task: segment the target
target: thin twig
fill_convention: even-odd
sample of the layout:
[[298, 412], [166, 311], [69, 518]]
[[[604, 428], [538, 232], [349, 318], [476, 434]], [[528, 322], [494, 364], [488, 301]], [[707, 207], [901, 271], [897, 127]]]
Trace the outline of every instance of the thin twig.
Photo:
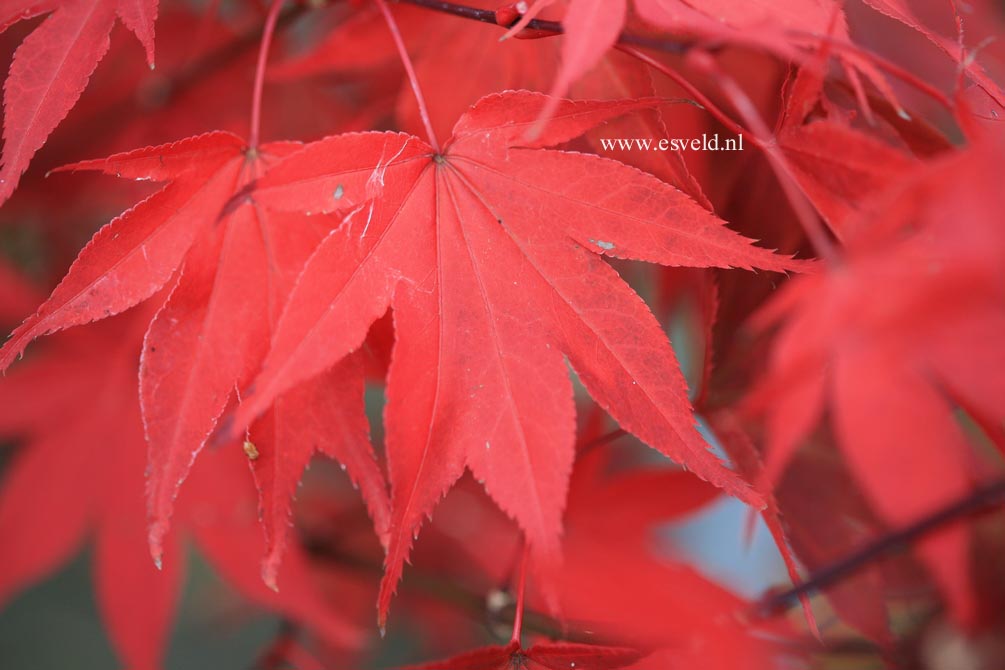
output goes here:
[[[436, 0], [396, 0], [402, 4], [409, 4], [467, 19], [499, 26], [508, 29], [515, 23], [507, 25], [498, 23], [496, 11]], [[636, 46], [669, 53], [680, 54], [686, 53], [699, 42], [688, 40], [669, 40], [623, 32], [617, 40], [617, 44]], [[524, 30], [536, 32], [542, 36], [564, 34], [564, 29], [560, 22], [540, 19], [532, 19], [526, 23]]]
[[951, 503], [916, 522], [908, 526], [885, 534], [858, 550], [815, 572], [804, 582], [784, 591], [766, 596], [756, 606], [756, 613], [763, 618], [783, 613], [795, 604], [801, 595], [813, 593], [836, 583], [883, 556], [908, 545], [944, 525], [987, 508], [1005, 504], [1005, 478], [978, 489], [961, 500]]

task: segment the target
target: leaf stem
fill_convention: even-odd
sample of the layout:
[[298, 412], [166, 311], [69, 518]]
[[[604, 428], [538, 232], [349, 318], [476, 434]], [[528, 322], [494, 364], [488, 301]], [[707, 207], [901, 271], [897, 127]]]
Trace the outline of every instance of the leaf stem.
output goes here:
[[635, 48], [618, 45], [617, 49], [635, 58], [670, 78], [730, 131], [750, 138], [753, 144], [763, 151], [795, 213], [817, 253], [826, 260], [835, 260], [837, 255], [828, 233], [824, 229], [808, 201], [799, 189], [788, 163], [751, 100], [732, 78], [722, 72], [708, 54], [693, 52], [694, 60], [699, 68], [716, 79], [739, 113], [753, 130], [749, 131], [735, 121], [685, 77], [675, 70]]
[[438, 155], [441, 150], [435, 134], [426, 103], [410, 57], [399, 30], [397, 23], [387, 6], [385, 0], [375, 0], [389, 28], [416, 99], [420, 115], [428, 137], [429, 143]]
[[253, 90], [249, 139], [249, 145], [252, 150], [257, 150], [260, 138], [261, 110], [266, 65], [269, 51], [279, 15], [285, 0], [273, 0], [263, 28], [257, 63]]
[[865, 58], [882, 70], [925, 95], [948, 110], [952, 110], [954, 106], [951, 100], [935, 87], [921, 79], [911, 72], [873, 51], [857, 44], [827, 35], [819, 35], [802, 31], [789, 30], [789, 34], [806, 39], [813, 39], [829, 45], [835, 51], [854, 54]]
[[645, 53], [635, 48], [624, 46], [616, 46], [618, 50], [633, 57], [668, 77], [677, 84], [700, 105], [728, 129], [735, 134], [750, 137], [757, 146], [761, 146], [760, 139], [755, 136], [751, 136], [749, 132], [737, 123], [693, 84], [678, 72]]
[[516, 593], [516, 606], [513, 624], [513, 630], [510, 643], [520, 645], [524, 613], [526, 577], [529, 552], [529, 544], [525, 539], [523, 543], [523, 549], [517, 576]]
[[838, 261], [838, 254], [829, 233], [797, 180], [788, 160], [780, 149], [774, 136], [761, 116], [756, 106], [739, 84], [719, 67], [715, 60], [708, 53], [692, 52], [687, 61], [715, 81], [759, 141], [784, 193], [815, 251], [825, 261], [832, 263]]

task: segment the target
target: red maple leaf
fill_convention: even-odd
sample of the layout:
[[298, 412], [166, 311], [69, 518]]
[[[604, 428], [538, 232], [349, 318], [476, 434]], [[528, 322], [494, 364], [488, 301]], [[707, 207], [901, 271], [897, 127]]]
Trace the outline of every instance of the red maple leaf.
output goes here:
[[[404, 4], [393, 7], [420, 82], [437, 93], [427, 101], [432, 128], [439, 135], [448, 135], [453, 125], [479, 98], [504, 90], [516, 89], [546, 91], [559, 65], [560, 45], [558, 40], [492, 40], [499, 28], [486, 24], [472, 24]], [[332, 73], [348, 74], [393, 62], [396, 68], [397, 53], [385, 22], [373, 4], [363, 6], [323, 34], [322, 38], [306, 53], [276, 68], [273, 74], [282, 80]], [[570, 87], [570, 97], [586, 99], [635, 98], [654, 96], [652, 77], [646, 65], [623, 53], [602, 53], [599, 62]], [[596, 131], [586, 134], [595, 151], [647, 171], [688, 193], [702, 204], [708, 203], [696, 179], [690, 174], [679, 151], [640, 152], [612, 150], [603, 146]], [[666, 135], [665, 110], [650, 109], [612, 120], [604, 128], [602, 137], [654, 137]], [[415, 134], [421, 133], [422, 123], [413, 90], [403, 81], [395, 109], [399, 129]], [[474, 5], [494, 9], [498, 3], [481, 0]], [[462, 60], [471, 60], [461, 71], [451, 65]], [[678, 132], [680, 118], [674, 117], [672, 122]], [[480, 53], [477, 60], [468, 59], [470, 53]], [[346, 7], [341, 7], [337, 16], [343, 17]]]
[[[624, 445], [590, 446], [590, 438], [598, 436], [604, 424], [595, 425], [599, 412], [586, 412], [589, 418], [571, 480], [563, 546], [566, 557], [552, 584], [536, 584], [528, 597], [528, 607], [547, 608], [548, 589], [556, 590], [563, 618], [563, 629], [609, 644], [652, 652], [631, 667], [650, 669], [700, 667], [704, 669], [727, 670], [740, 667], [762, 670], [776, 669], [779, 657], [790, 652], [792, 631], [785, 625], [759, 624], [751, 626], [747, 615], [753, 606], [679, 560], [666, 550], [664, 529], [670, 524], [700, 512], [721, 494], [716, 488], [677, 468], [631, 465], [634, 457], [645, 455]], [[475, 583], [499, 584], [512, 579], [513, 555], [521, 549], [520, 532], [479, 492], [463, 483], [449, 493], [430, 526], [431, 537], [417, 549], [417, 564], [428, 570], [431, 553], [438, 552], [457, 580], [457, 564], [474, 566], [488, 577]]]
[[701, 667], [705, 670], [728, 670], [740, 667], [761, 670], [777, 669], [780, 657], [790, 652], [792, 632], [785, 622], [744, 623], [752, 605], [667, 552], [658, 533], [666, 524], [691, 515], [714, 499], [716, 490], [690, 474], [669, 468], [626, 468], [611, 447], [580, 453], [570, 490], [567, 533], [563, 542], [568, 556], [555, 580], [562, 611], [598, 636], [652, 652], [633, 667], [648, 670]]
[[26, 38], [15, 52], [9, 75], [4, 85], [4, 143], [0, 173], [0, 205], [10, 197], [33, 156], [78, 100], [95, 68], [110, 47], [109, 35], [117, 16], [134, 33], [143, 45], [150, 67], [154, 65], [154, 23], [157, 11], [157, 0], [15, 0], [0, 7], [0, 32], [19, 21], [51, 12], [50, 16]]
[[[183, 3], [158, 19], [158, 0], [0, 0], [0, 32], [9, 45], [0, 176], [0, 215], [0, 323], [40, 306], [0, 349], [0, 374], [39, 336], [56, 334], [0, 382], [0, 475], [0, 606], [92, 544], [96, 603], [121, 662], [145, 670], [159, 666], [178, 599], [188, 539], [240, 592], [282, 619], [280, 635], [261, 664], [368, 665], [377, 659], [359, 645], [375, 599], [382, 627], [395, 592], [425, 659], [498, 643], [424, 668], [481, 670], [750, 669], [829, 662], [782, 616], [798, 592], [822, 591], [843, 623], [916, 659], [951, 645], [997, 668], [994, 635], [1003, 615], [1002, 528], [970, 520], [1000, 493], [1005, 431], [1005, 237], [1001, 223], [1005, 92], [981, 64], [1000, 58], [998, 0], [932, 7], [910, 0], [550, 0]], [[793, 580], [810, 583], [749, 602], [678, 555], [672, 524], [728, 492], [763, 516]], [[319, 451], [340, 460], [350, 476], [336, 505], [327, 479], [321, 505], [301, 504], [295, 542], [290, 512], [307, 463]], [[64, 268], [96, 221], [138, 203], [96, 234], [46, 301], [6, 263], [38, 278]], [[728, 130], [759, 151], [662, 151], [663, 141]], [[69, 167], [145, 182], [108, 188], [100, 174], [47, 180], [37, 168], [111, 153]], [[768, 249], [818, 252], [820, 273], [790, 281], [776, 274], [808, 266]], [[377, 442], [388, 458], [391, 487], [370, 443], [368, 413], [386, 399]], [[311, 145], [257, 140], [326, 136]], [[909, 626], [889, 627], [890, 600]], [[913, 543], [910, 555], [887, 557], [901, 541]], [[838, 647], [867, 647], [839, 632]], [[253, 73], [250, 125], [243, 103]], [[156, 18], [159, 69], [151, 71]]]
[[[0, 488], [0, 543], [18, 550], [0, 552], [0, 602], [48, 575], [75, 555], [87, 538], [95, 544], [95, 584], [99, 608], [124, 667], [160, 668], [182, 586], [184, 561], [180, 542], [170, 541], [164, 549], [172, 557], [159, 572], [148, 558], [144, 498], [146, 449], [136, 392], [137, 360], [150, 311], [142, 310], [57, 336], [31, 360], [0, 382], [0, 435], [23, 438]], [[304, 553], [293, 547], [284, 564], [282, 594], [277, 594], [263, 585], [253, 558], [265, 552], [255, 493], [238, 449], [230, 448], [208, 455], [194, 471], [190, 491], [180, 500], [178, 525], [197, 545], [217, 571], [248, 600], [315, 629], [327, 642], [340, 646], [360, 644], [363, 632], [315, 594]]]
[[[649, 24], [691, 40], [747, 46], [765, 50], [795, 62], [804, 60], [807, 48], [819, 46], [822, 36], [829, 36], [836, 44], [846, 46], [837, 54], [854, 86], [860, 90], [859, 71], [890, 99], [894, 100], [892, 91], [876, 67], [851, 47], [845, 16], [840, 3], [829, 0], [792, 0], [783, 3], [739, 2], [732, 0], [714, 0], [710, 2], [695, 2], [691, 0], [633, 0], [636, 14]], [[563, 30], [562, 63], [551, 90], [553, 95], [564, 95], [573, 83], [590, 71], [618, 41], [628, 17], [629, 0], [570, 0], [566, 3], [557, 3], [553, 0], [537, 0], [511, 32], [516, 30], [548, 4], [567, 4], [561, 21]]]
[[[96, 169], [127, 178], [170, 182], [163, 188], [101, 229], [82, 251], [50, 298], [16, 330], [0, 352], [0, 368], [5, 368], [33, 337], [115, 314], [144, 300], [168, 284], [171, 295], [149, 325], [140, 366], [140, 398], [150, 453], [151, 475], [148, 486], [151, 550], [158, 560], [178, 489], [234, 393], [259, 366], [286, 295], [305, 259], [328, 230], [323, 219], [308, 220], [297, 215], [264, 215], [253, 201], [223, 211], [227, 202], [269, 163], [299, 147], [292, 143], [267, 144], [252, 152], [237, 135], [218, 132], [68, 166], [73, 169]], [[288, 530], [289, 500], [304, 467], [315, 450], [338, 457], [360, 484], [381, 535], [387, 519], [384, 478], [372, 454], [363, 409], [363, 371], [359, 360], [348, 360], [330, 374], [292, 392], [250, 430], [248, 452], [262, 496], [263, 514], [270, 550], [262, 570], [266, 582], [273, 585]]]
[[823, 46], [816, 61], [800, 68], [788, 85], [786, 103], [777, 125], [777, 140], [805, 194], [811, 201], [837, 237], [842, 238], [848, 220], [860, 214], [860, 208], [872, 198], [893, 186], [917, 165], [917, 161], [909, 154], [874, 134], [869, 134], [853, 127], [851, 122], [855, 112], [842, 110], [824, 94], [824, 62], [828, 49]]
[[695, 427], [683, 380], [666, 336], [642, 301], [599, 256], [604, 255], [677, 265], [786, 269], [799, 264], [753, 245], [676, 189], [621, 163], [595, 156], [539, 149], [577, 136], [605, 120], [653, 102], [562, 102], [545, 138], [522, 144], [521, 137], [548, 97], [521, 91], [486, 97], [459, 120], [442, 154], [415, 136], [386, 133], [349, 134], [316, 142], [275, 168], [254, 187], [253, 198], [263, 206], [317, 213], [355, 207], [355, 214], [325, 240], [305, 267], [280, 321], [263, 369], [239, 413], [238, 426], [265, 409], [284, 391], [322, 371], [361, 345], [369, 325], [392, 306], [397, 339], [388, 378], [387, 441], [393, 492], [392, 532], [380, 608], [383, 617], [422, 518], [469, 466], [499, 505], [521, 523], [542, 561], [557, 557], [562, 509], [573, 456], [573, 393], [562, 356], [567, 356], [591, 394], [626, 428], [702, 477], [757, 505], [760, 498], [713, 456]]
[[[790, 463], [783, 481], [776, 487], [778, 504], [784, 517], [786, 535], [803, 566], [811, 572], [822, 569], [883, 533], [883, 524], [879, 522], [842, 462], [828, 449], [811, 449], [799, 452]], [[889, 646], [893, 639], [886, 602], [892, 590], [899, 587], [899, 583], [891, 582], [890, 575], [897, 575], [899, 566], [888, 564], [881, 566], [867, 566], [844, 582], [825, 590], [828, 599], [842, 620], [881, 645]], [[901, 563], [910, 561], [905, 555]], [[814, 502], [806, 505], [807, 498]]]
[[[860, 75], [864, 75], [899, 111], [893, 91], [869, 56], [853, 44], [842, 4], [833, 0], [789, 0], [785, 2], [746, 2], [730, 0], [634, 0], [637, 15], [648, 23], [673, 33], [716, 43], [725, 43], [763, 49], [795, 62], [805, 61], [807, 49], [830, 46], [860, 99], [866, 98]], [[551, 90], [553, 95], [564, 95], [574, 82], [591, 70], [609, 49], [615, 45], [627, 20], [629, 0], [568, 0], [562, 22], [565, 35], [562, 51], [562, 64]], [[875, 10], [919, 32], [951, 58], [974, 82], [1001, 104], [1005, 100], [1005, 93], [987, 74], [963, 45], [936, 33], [921, 22], [903, 0], [866, 0]], [[554, 0], [537, 0], [528, 10], [519, 26], [546, 6], [558, 3]]]
[[[976, 59], [976, 54], [984, 45], [978, 45], [972, 50], [968, 50], [962, 40], [963, 36], [964, 24], [956, 7], [952, 6], [946, 8], [956, 14], [957, 29], [960, 33], [956, 39], [950, 39], [938, 33], [922, 21], [911, 8], [910, 4], [905, 0], [864, 0], [870, 6], [878, 12], [907, 26], [923, 36], [952, 60], [960, 71], [965, 73], [975, 84], [1000, 105], [1005, 104], [1005, 91], [987, 73], [985, 69]], [[978, 24], [986, 21], [986, 17], [978, 15], [974, 17]], [[974, 14], [974, 8], [967, 8], [967, 14]]]
[[[822, 274], [799, 279], [774, 299], [760, 316], [761, 324], [781, 323], [768, 375], [749, 402], [766, 413], [769, 445], [768, 477], [773, 480], [828, 409], [835, 437], [869, 501], [889, 524], [906, 525], [966, 495], [980, 469], [964, 432], [953, 413], [958, 406], [999, 422], [1005, 419], [998, 399], [1005, 395], [1005, 364], [999, 344], [1005, 336], [1005, 296], [1002, 279], [1001, 190], [995, 176], [1001, 168], [1001, 142], [992, 140], [945, 158], [919, 170], [871, 208], [869, 215], [850, 227], [846, 260]], [[972, 620], [976, 607], [969, 581], [967, 528], [959, 524], [922, 540], [918, 551], [960, 620]]]

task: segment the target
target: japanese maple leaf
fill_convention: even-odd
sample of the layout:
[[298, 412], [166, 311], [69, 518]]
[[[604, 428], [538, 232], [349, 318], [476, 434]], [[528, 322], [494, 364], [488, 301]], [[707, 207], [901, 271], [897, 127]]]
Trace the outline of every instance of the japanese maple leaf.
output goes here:
[[[804, 60], [806, 48], [818, 45], [822, 36], [829, 36], [846, 47], [851, 41], [841, 4], [832, 0], [789, 0], [785, 2], [739, 2], [735, 0], [634, 0], [635, 13], [646, 22], [675, 35], [763, 49], [797, 62]], [[590, 71], [617, 42], [627, 19], [629, 0], [570, 0], [566, 3], [553, 0], [538, 0], [529, 8], [528, 15], [535, 14], [549, 4], [567, 5], [561, 22], [563, 28], [562, 63], [551, 89], [552, 95], [565, 95], [573, 83]], [[868, 59], [851, 50], [836, 52], [854, 87], [861, 90], [860, 71], [892, 102], [896, 99], [882, 75]]]
[[[378, 575], [384, 552], [372, 530], [372, 523], [357, 494], [342, 477], [333, 477], [322, 468], [312, 468], [298, 497], [296, 524], [300, 544], [306, 548], [317, 571], [315, 590], [332, 602], [337, 602], [341, 615], [373, 631], [373, 607], [380, 579], [371, 579], [375, 569]], [[422, 580], [416, 580], [414, 589], [405, 588], [396, 604], [411, 626], [410, 635], [421, 641], [421, 649], [469, 649], [484, 641], [484, 627], [471, 625], [470, 609], [458, 608], [456, 602], [446, 602], [423, 587]], [[470, 540], [465, 536], [464, 544], [438, 540], [430, 527], [420, 548], [436, 550], [436, 576], [460, 586], [467, 584], [468, 565], [461, 552]], [[360, 649], [355, 655], [339, 649], [337, 655], [324, 655], [325, 668], [364, 668], [372, 664], [372, 650]], [[489, 502], [484, 501], [482, 507], [502, 516]], [[514, 524], [504, 517], [511, 531]], [[425, 558], [415, 558], [425, 564]], [[482, 589], [472, 589], [473, 594]], [[430, 657], [438, 654], [427, 652]]]
[[839, 238], [844, 236], [847, 221], [857, 215], [862, 204], [896, 182], [917, 165], [915, 159], [881, 140], [855, 129], [840, 121], [820, 120], [803, 125], [788, 127], [778, 136], [778, 140], [804, 192], [824, 218], [830, 228]]
[[[700, 667], [704, 670], [732, 670], [738, 667], [771, 670], [778, 667], [779, 658], [792, 652], [785, 640], [792, 634], [787, 625], [751, 624], [744, 614], [752, 605], [673, 557], [660, 540], [667, 525], [700, 511], [721, 494], [718, 490], [689, 473], [659, 464], [631, 463], [637, 452], [612, 445], [586, 446], [603, 432], [590, 425], [596, 414], [588, 412], [588, 421], [571, 480], [563, 546], [566, 558], [555, 580], [565, 627], [570, 631], [586, 631], [607, 643], [652, 651], [630, 667], [657, 670]], [[425, 555], [419, 564], [428, 569], [428, 552], [438, 551], [455, 566], [458, 554], [487, 575], [484, 582], [494, 586], [512, 580], [513, 558], [521, 549], [521, 537], [512, 524], [479, 492], [460, 485], [449, 494], [430, 525], [437, 533], [416, 552]], [[546, 598], [532, 581], [526, 606], [536, 612], [547, 606]]]
[[[172, 541], [164, 548], [172, 557], [159, 572], [149, 560], [144, 500], [146, 448], [136, 392], [137, 361], [150, 311], [146, 309], [56, 336], [40, 353], [0, 382], [0, 435], [24, 439], [6, 470], [0, 495], [0, 603], [7, 603], [15, 593], [45, 578], [78, 553], [86, 540], [94, 544], [94, 582], [100, 613], [124, 668], [160, 668], [183, 583], [181, 542]], [[295, 546], [284, 563], [282, 595], [264, 586], [253, 558], [265, 550], [257, 513], [256, 493], [247, 476], [244, 456], [235, 448], [212, 453], [196, 468], [190, 489], [180, 503], [179, 526], [191, 536], [217, 572], [248, 600], [318, 631], [331, 645], [359, 645], [362, 631], [316, 595], [303, 552]]]
[[556, 577], [562, 611], [602, 637], [652, 651], [632, 667], [648, 670], [699, 668], [710, 670], [729, 670], [740, 667], [761, 670], [775, 670], [781, 657], [793, 653], [786, 641], [793, 633], [786, 622], [753, 624], [743, 616], [752, 605], [673, 556], [656, 540], [667, 523], [680, 520], [714, 500], [715, 490], [688, 473], [666, 468], [625, 467], [611, 447], [581, 452], [570, 487], [567, 532], [564, 542], [567, 558]]
[[[416, 76], [423, 85], [438, 92], [428, 100], [431, 127], [440, 136], [448, 135], [456, 120], [482, 97], [504, 90], [517, 89], [545, 91], [553, 80], [559, 61], [560, 45], [558, 40], [493, 40], [499, 27], [463, 21], [408, 5], [394, 8], [415, 65]], [[379, 63], [397, 65], [398, 55], [383, 17], [373, 5], [365, 5], [327, 33], [308, 53], [277, 68], [277, 74], [283, 79], [327, 73], [352, 73]], [[649, 172], [706, 204], [707, 200], [678, 151], [612, 151], [599, 141], [611, 137], [665, 137], [667, 108], [640, 111], [609, 122], [602, 138], [592, 131], [586, 136], [596, 151]], [[652, 77], [648, 66], [624, 54], [610, 52], [570, 87], [570, 97], [588, 99], [621, 99], [654, 96]], [[399, 128], [417, 135], [423, 126], [411, 87], [403, 83], [395, 109]], [[499, 3], [477, 0], [476, 7], [495, 8]], [[676, 115], [671, 122], [680, 133], [681, 119]], [[460, 70], [452, 65], [464, 58], [467, 66]], [[469, 59], [471, 53], [479, 53], [479, 59]]]
[[523, 651], [518, 641], [508, 645], [486, 647], [442, 661], [408, 667], [408, 670], [616, 670], [629, 666], [638, 661], [642, 654], [632, 649], [571, 643], [538, 643]]
[[[225, 204], [268, 163], [300, 146], [290, 143], [267, 144], [252, 152], [236, 134], [216, 132], [161, 146], [145, 148], [71, 166], [75, 169], [97, 169], [125, 178], [169, 181], [166, 186], [102, 228], [80, 254], [50, 298], [16, 330], [0, 352], [1, 370], [36, 336], [99, 319], [133, 306], [169, 284], [171, 295], [149, 324], [140, 366], [140, 398], [150, 454], [151, 475], [148, 486], [151, 551], [158, 561], [178, 489], [237, 388], [247, 383], [260, 364], [285, 295], [310, 252], [328, 230], [323, 220], [308, 221], [298, 215], [264, 215], [254, 202], [243, 202], [224, 211]], [[275, 575], [288, 530], [289, 501], [303, 468], [315, 450], [338, 456], [361, 486], [381, 534], [386, 523], [384, 478], [372, 454], [363, 407], [363, 372], [359, 361], [348, 360], [330, 375], [290, 392], [250, 432], [247, 449], [261, 493], [264, 521], [270, 549], [262, 569], [266, 582], [275, 585]]]
[[[1005, 92], [989, 75], [976, 59], [976, 54], [980, 46], [968, 52], [961, 41], [946, 38], [930, 28], [917, 17], [906, 0], [865, 0], [865, 3], [880, 13], [909, 27], [923, 36], [942, 51], [947, 57], [954, 61], [958, 68], [1000, 105], [1005, 104]], [[957, 12], [954, 6], [950, 5], [945, 8]], [[962, 20], [958, 27], [959, 31], [963, 30]]]
[[[864, 76], [899, 110], [894, 93], [878, 69], [853, 43], [841, 3], [833, 0], [790, 0], [783, 2], [720, 0], [634, 0], [635, 11], [640, 18], [675, 35], [687, 35], [714, 41], [761, 48], [796, 62], [804, 62], [806, 49], [833, 43], [833, 51], [860, 97], [865, 97], [860, 75]], [[573, 83], [590, 71], [616, 42], [625, 24], [628, 11], [628, 0], [568, 0], [562, 24], [565, 34], [562, 50], [562, 64], [552, 88], [552, 94], [565, 94]], [[955, 61], [959, 68], [999, 103], [1005, 102], [1005, 94], [969, 52], [956, 42], [937, 34], [921, 22], [903, 0], [867, 0], [867, 4], [880, 13], [917, 31]], [[527, 16], [535, 14], [546, 5], [561, 4], [553, 0], [538, 0], [529, 9]]]
[[[762, 48], [797, 62], [804, 60], [804, 50], [826, 43], [834, 43], [834, 54], [842, 65], [852, 85], [861, 96], [864, 92], [859, 74], [863, 75], [892, 103], [899, 108], [891, 88], [874, 64], [853, 44], [842, 4], [833, 0], [788, 0], [784, 2], [721, 0], [634, 0], [635, 9], [640, 18], [675, 35], [690, 35], [715, 41]], [[591, 69], [603, 54], [616, 43], [625, 21], [628, 5], [627, 0], [569, 0], [562, 23], [566, 34], [561, 67], [552, 92], [564, 93], [572, 83]], [[956, 62], [957, 66], [999, 103], [1005, 102], [1005, 94], [961, 44], [935, 33], [918, 19], [904, 0], [866, 0], [866, 4], [882, 14], [907, 26], [925, 37]], [[555, 0], [538, 0], [529, 11], [534, 12], [544, 5], [553, 4]]]
[[[456, 120], [478, 100], [486, 95], [509, 89], [545, 90], [553, 76], [557, 60], [557, 45], [551, 40], [520, 40], [498, 41], [499, 29], [490, 25], [462, 20], [403, 3], [392, 8], [415, 68], [418, 81], [438, 93], [428, 100], [430, 121], [437, 135], [448, 135]], [[357, 74], [362, 71], [371, 77], [378, 66], [383, 65], [401, 81], [395, 111], [398, 127], [406, 132], [419, 133], [423, 127], [412, 89], [400, 76], [399, 56], [384, 18], [374, 3], [367, 3], [353, 10], [345, 20], [334, 26], [304, 54], [277, 67], [272, 75], [281, 80], [297, 79], [324, 74]], [[472, 6], [494, 8], [493, 0], [473, 0]], [[454, 66], [460, 59], [467, 59], [467, 67], [459, 69]], [[329, 9], [344, 15], [347, 6]], [[478, 53], [477, 60], [469, 56]]]
[[[954, 413], [959, 406], [1000, 423], [1005, 420], [999, 400], [1005, 393], [1005, 361], [999, 344], [1005, 336], [1005, 295], [1002, 278], [1001, 190], [996, 177], [1001, 168], [1001, 141], [990, 140], [924, 167], [871, 209], [870, 215], [849, 229], [848, 256], [843, 265], [785, 288], [760, 316], [760, 323], [780, 324], [768, 376], [750, 401], [767, 415], [769, 478], [774, 479], [829, 407], [834, 436], [870, 503], [887, 523], [902, 527], [966, 496], [976, 475], [975, 456]], [[969, 583], [968, 528], [959, 524], [921, 540], [918, 552], [959, 620], [968, 621], [974, 616], [975, 601]]]
[[[508, 89], [546, 90], [554, 78], [559, 59], [560, 47], [556, 40], [509, 40], [488, 42], [499, 27], [460, 21], [417, 7], [405, 5], [393, 8], [406, 44], [415, 63], [416, 78], [438, 94], [428, 100], [430, 120], [435, 133], [447, 135], [458, 117], [480, 98]], [[283, 81], [327, 73], [352, 73], [390, 64], [397, 67], [398, 54], [382, 15], [372, 4], [361, 7], [345, 18], [345, 6], [335, 10], [343, 21], [332, 27], [310, 50], [275, 68], [272, 74]], [[571, 90], [570, 97], [590, 99], [651, 97], [654, 93], [648, 66], [628, 56], [611, 53], [600, 59], [598, 66], [587, 72]], [[696, 180], [688, 172], [678, 152], [625, 152], [617, 152], [611, 156], [651, 173], [707, 203]], [[667, 134], [658, 110], [641, 111], [615, 121], [605, 136], [640, 137]], [[421, 132], [422, 122], [411, 88], [403, 82], [395, 112], [400, 128], [411, 133]], [[480, 56], [460, 71], [450, 65], [476, 51]], [[472, 6], [496, 9], [498, 4], [488, 0], [475, 0]], [[496, 12], [499, 25], [509, 24], [505, 8]], [[599, 152], [603, 147], [592, 133], [586, 136]]]
[[78, 100], [95, 68], [109, 48], [109, 35], [117, 16], [139, 39], [145, 50], [148, 63], [152, 69], [154, 62], [154, 27], [158, 0], [11, 0], [0, 5], [0, 32], [19, 21], [50, 12], [45, 21], [28, 36], [16, 50], [8, 77], [4, 85], [4, 143], [0, 171], [0, 205], [9, 198], [33, 156]]
[[[917, 160], [876, 136], [856, 129], [823, 93], [824, 78], [823, 61], [800, 68], [790, 84], [785, 106], [778, 123], [777, 139], [805, 195], [810, 199], [834, 233], [840, 238], [849, 219], [860, 214], [860, 208], [872, 198], [894, 185], [917, 166]], [[823, 109], [823, 117], [818, 119], [814, 112], [818, 106]]]
[[[691, 327], [695, 332], [688, 338], [698, 344], [700, 354], [693, 356], [699, 359], [692, 374], [697, 378], [695, 404], [706, 419], [716, 441], [723, 449], [737, 469], [749, 481], [758, 481], [763, 466], [760, 455], [749, 437], [733, 414], [727, 410], [707, 411], [715, 355], [713, 333], [717, 322], [719, 299], [719, 291], [711, 270], [673, 269], [662, 271], [661, 295], [657, 304], [671, 312], [689, 308]], [[779, 551], [791, 580], [797, 585], [801, 580], [797, 564], [790, 548], [779, 506], [772, 491], [766, 487], [761, 493], [765, 501], [761, 515]], [[819, 638], [819, 631], [807, 596], [802, 596], [801, 601], [807, 622], [812, 632]], [[748, 518], [748, 530], [753, 531], [754, 516]]]
[[[818, 448], [797, 453], [776, 493], [787, 536], [802, 565], [811, 572], [819, 570], [859, 549], [883, 532], [883, 527], [843, 464], [830, 449]], [[856, 574], [824, 591], [837, 613], [844, 621], [881, 645], [889, 646], [893, 640], [886, 603], [891, 587], [887, 575], [888, 571], [896, 571], [898, 567], [887, 565], [866, 566]]]
[[457, 122], [452, 138], [441, 153], [413, 135], [368, 132], [337, 136], [314, 143], [275, 167], [255, 185], [253, 196], [262, 206], [318, 213], [354, 206], [356, 214], [325, 239], [306, 266], [279, 321], [264, 367], [238, 414], [238, 427], [261, 412], [286, 390], [324, 370], [360, 345], [371, 323], [392, 307], [397, 338], [388, 377], [386, 428], [392, 490], [392, 529], [380, 604], [383, 617], [423, 516], [469, 466], [496, 502], [522, 525], [540, 561], [556, 560], [567, 481], [573, 458], [574, 410], [566, 356], [591, 394], [628, 430], [703, 477], [756, 506], [761, 502], [742, 480], [720, 464], [696, 430], [685, 387], [667, 337], [642, 301], [600, 256], [605, 255], [676, 265], [760, 267], [780, 271], [799, 264], [757, 247], [677, 190], [622, 163], [590, 155], [539, 149], [572, 138], [611, 117], [654, 104], [650, 101], [560, 103], [558, 115], [544, 138], [527, 143], [519, 139], [548, 98], [524, 91], [485, 97]]

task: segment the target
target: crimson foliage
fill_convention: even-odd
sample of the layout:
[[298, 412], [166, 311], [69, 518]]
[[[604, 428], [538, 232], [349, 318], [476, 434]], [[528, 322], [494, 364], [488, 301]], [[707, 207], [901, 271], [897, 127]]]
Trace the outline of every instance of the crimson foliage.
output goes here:
[[[282, 633], [261, 651], [261, 667], [370, 667], [386, 648], [373, 634], [412, 626], [413, 659], [451, 657], [415, 667], [477, 670], [824, 667], [851, 648], [864, 660], [952, 669], [963, 653], [989, 669], [1005, 662], [1001, 516], [975, 515], [1001, 501], [1005, 471], [1005, 250], [1001, 65], [1001, 16], [990, 1], [967, 5], [880, 0], [849, 8], [837, 0], [582, 0], [460, 4], [417, 1], [164, 3], [153, 0], [15, 0], [0, 7], [10, 71], [5, 83], [0, 212], [5, 259], [0, 266], [0, 319], [14, 331], [0, 352], [0, 429], [12, 452], [0, 488], [0, 603], [50, 574], [90, 541], [100, 616], [124, 668], [161, 667], [179, 600], [189, 542], [244, 599], [283, 619]], [[751, 533], [759, 516], [795, 589], [752, 594], [705, 573], [666, 532], [726, 497], [746, 503]], [[743, 135], [742, 152], [691, 151], [660, 140]], [[317, 454], [343, 469], [304, 476]]]

